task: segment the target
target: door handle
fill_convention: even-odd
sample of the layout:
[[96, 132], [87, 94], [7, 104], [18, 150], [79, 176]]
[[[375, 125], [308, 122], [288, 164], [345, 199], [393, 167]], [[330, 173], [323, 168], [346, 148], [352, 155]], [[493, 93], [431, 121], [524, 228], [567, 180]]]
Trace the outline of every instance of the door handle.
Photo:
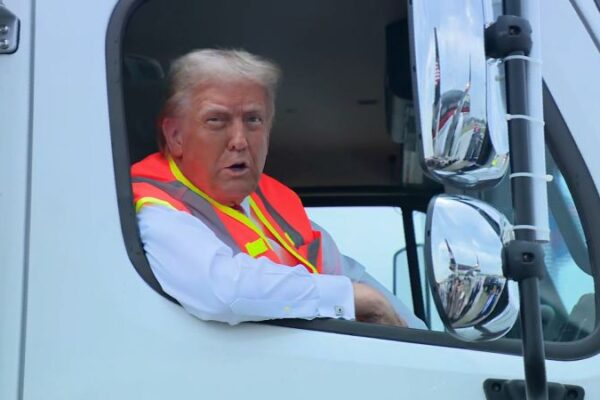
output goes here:
[[19, 41], [19, 30], [20, 22], [16, 15], [6, 8], [1, 0], [0, 1], [0, 54], [11, 54], [17, 52]]

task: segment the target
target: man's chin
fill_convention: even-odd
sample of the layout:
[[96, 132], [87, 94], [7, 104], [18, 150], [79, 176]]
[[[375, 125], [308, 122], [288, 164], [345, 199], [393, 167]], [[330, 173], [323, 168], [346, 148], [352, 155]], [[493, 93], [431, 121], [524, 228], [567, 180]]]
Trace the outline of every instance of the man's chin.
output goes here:
[[230, 206], [236, 206], [240, 204], [244, 199], [256, 190], [256, 185], [245, 185], [242, 187], [237, 186], [235, 187], [227, 188], [227, 190], [224, 190], [214, 197], [215, 200], [222, 204]]

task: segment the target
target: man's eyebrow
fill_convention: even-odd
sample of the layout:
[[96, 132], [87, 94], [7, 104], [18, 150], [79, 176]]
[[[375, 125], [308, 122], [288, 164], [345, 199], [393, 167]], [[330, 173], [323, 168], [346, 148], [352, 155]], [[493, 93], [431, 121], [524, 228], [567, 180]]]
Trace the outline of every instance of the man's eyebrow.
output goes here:
[[217, 112], [224, 113], [229, 112], [229, 111], [228, 107], [221, 105], [213, 103], [203, 103], [197, 110], [202, 113]]
[[258, 103], [252, 103], [254, 104], [249, 104], [244, 106], [243, 109], [244, 112], [266, 112], [267, 109], [265, 105]]

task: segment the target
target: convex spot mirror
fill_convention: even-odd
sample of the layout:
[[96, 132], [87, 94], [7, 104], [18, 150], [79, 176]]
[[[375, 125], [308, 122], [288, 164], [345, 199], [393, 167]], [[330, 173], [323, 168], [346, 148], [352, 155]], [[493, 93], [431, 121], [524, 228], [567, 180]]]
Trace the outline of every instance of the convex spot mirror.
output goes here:
[[503, 268], [502, 252], [504, 245], [514, 238], [511, 225], [502, 214], [486, 203], [464, 196], [439, 195], [433, 198], [429, 205], [426, 222], [425, 255], [427, 276], [431, 287], [434, 301], [447, 331], [454, 336], [465, 341], [481, 341], [499, 339], [512, 328], [518, 315], [519, 307], [517, 283], [504, 277]]
[[472, 189], [495, 185], [503, 178], [508, 166], [508, 136], [501, 64], [494, 60], [486, 60], [484, 41], [484, 27], [494, 21], [494, 13], [491, 0], [438, 1], [434, 0], [411, 1], [410, 12], [411, 54], [413, 69], [413, 86], [417, 115], [417, 126], [421, 143], [421, 161], [425, 171], [434, 179], [442, 183], [465, 189]]

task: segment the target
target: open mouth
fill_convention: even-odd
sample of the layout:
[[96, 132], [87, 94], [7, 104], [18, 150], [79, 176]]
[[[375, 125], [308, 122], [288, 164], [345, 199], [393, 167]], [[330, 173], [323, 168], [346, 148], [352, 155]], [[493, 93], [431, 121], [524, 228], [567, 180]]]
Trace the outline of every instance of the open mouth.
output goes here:
[[244, 162], [238, 162], [240, 163], [235, 163], [228, 166], [227, 169], [236, 172], [241, 172], [247, 169], [248, 167], [246, 163]]

